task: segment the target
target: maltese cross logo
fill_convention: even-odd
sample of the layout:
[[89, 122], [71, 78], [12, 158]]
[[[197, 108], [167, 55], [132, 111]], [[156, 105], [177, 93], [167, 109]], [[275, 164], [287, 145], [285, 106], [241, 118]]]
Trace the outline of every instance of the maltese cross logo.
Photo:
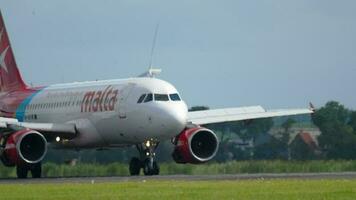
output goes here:
[[1, 53], [0, 58], [0, 62], [1, 68], [3, 68], [6, 72], [7, 73], [8, 73], [8, 69], [6, 65], [5, 60], [6, 55], [9, 48], [9, 46]]
[[[4, 69], [6, 72], [7, 74], [8, 72], [8, 70], [5, 60], [6, 55], [9, 48], [9, 46], [7, 46], [4, 51], [1, 52], [0, 57], [0, 67]], [[2, 41], [2, 37], [4, 32], [4, 28], [3, 27], [0, 33], [0, 42]]]

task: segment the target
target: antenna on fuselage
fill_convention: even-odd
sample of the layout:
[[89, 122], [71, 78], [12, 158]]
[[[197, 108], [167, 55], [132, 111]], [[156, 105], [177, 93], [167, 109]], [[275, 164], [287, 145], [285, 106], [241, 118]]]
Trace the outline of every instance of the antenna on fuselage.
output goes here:
[[152, 64], [153, 62], [153, 58], [156, 45], [157, 38], [159, 29], [159, 23], [157, 23], [154, 34], [154, 37], [152, 43], [151, 50], [150, 54], [149, 67], [148, 71], [140, 75], [140, 77], [155, 77], [155, 76], [160, 74], [162, 70], [160, 69], [153, 68]]

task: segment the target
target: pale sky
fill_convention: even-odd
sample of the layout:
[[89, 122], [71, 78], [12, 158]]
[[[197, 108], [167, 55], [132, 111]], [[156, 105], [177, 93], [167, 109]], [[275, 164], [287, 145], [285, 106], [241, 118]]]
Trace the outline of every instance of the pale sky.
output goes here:
[[329, 100], [337, 100], [349, 107], [356, 109], [356, 0], [244, 0], [181, 0], [177, 1], [161, 0], [51, 0], [0, 0], [0, 5], [19, 67], [26, 82], [36, 85], [89, 80], [133, 77], [146, 71], [149, 63], [151, 46], [156, 24], [160, 24], [153, 65], [164, 70], [159, 77], [175, 85], [188, 105], [207, 105], [213, 108], [254, 105], [261, 105], [267, 108], [281, 108], [304, 107], [311, 101], [317, 106], [321, 106]]

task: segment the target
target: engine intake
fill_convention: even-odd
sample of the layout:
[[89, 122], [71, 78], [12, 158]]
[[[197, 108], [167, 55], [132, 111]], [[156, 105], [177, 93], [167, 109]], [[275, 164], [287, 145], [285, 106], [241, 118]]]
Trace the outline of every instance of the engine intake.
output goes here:
[[12, 134], [7, 138], [3, 154], [1, 158], [4, 164], [8, 166], [18, 165], [24, 162], [26, 163], [33, 164], [41, 162], [46, 154], [47, 150], [47, 142], [44, 136], [38, 132], [33, 130], [22, 130]]
[[212, 131], [205, 128], [200, 127], [196, 128], [193, 128], [185, 130], [174, 139], [174, 142], [176, 146], [172, 155], [175, 162], [180, 163], [190, 163], [195, 164], [202, 163], [206, 162], [210, 160], [216, 155], [218, 148], [219, 142], [216, 134]]

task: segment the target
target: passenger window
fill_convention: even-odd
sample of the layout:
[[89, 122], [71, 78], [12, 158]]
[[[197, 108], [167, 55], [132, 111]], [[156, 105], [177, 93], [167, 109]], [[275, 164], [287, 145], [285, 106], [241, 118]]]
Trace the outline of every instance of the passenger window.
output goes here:
[[164, 94], [154, 94], [155, 101], [169, 101], [168, 95]]
[[149, 102], [153, 100], [153, 96], [151, 92], [149, 95], [148, 93], [144, 102], [147, 103], [145, 102]]
[[181, 101], [181, 99], [177, 93], [173, 94], [171, 94], [169, 95], [171, 100], [174, 101]]
[[141, 95], [137, 103], [142, 103], [144, 99], [146, 96], [146, 94], [142, 94], [144, 95]]

